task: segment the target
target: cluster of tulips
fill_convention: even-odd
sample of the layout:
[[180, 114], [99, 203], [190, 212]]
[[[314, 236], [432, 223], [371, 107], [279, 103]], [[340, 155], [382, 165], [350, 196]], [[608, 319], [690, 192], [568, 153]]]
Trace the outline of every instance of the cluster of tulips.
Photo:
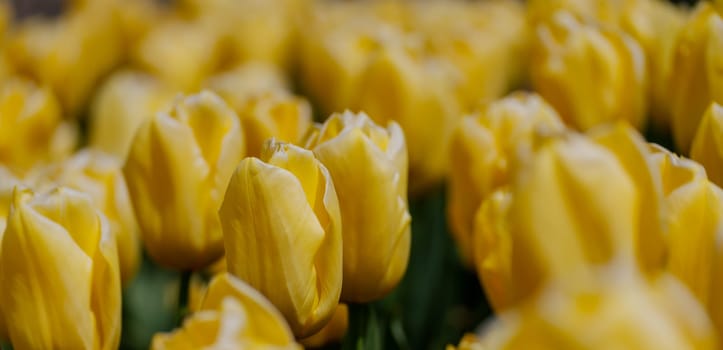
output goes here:
[[[475, 270], [496, 317], [459, 340], [458, 349], [715, 349], [723, 345], [723, 158], [723, 88], [723, 2], [704, 2], [688, 9], [659, 0], [396, 1], [228, 0], [73, 0], [57, 18], [16, 18], [7, 2], [0, 3], [0, 339], [18, 349], [118, 349], [121, 336], [123, 291], [134, 280], [144, 255], [160, 266], [181, 272], [179, 328], [153, 336], [151, 349], [243, 349], [316, 347], [342, 340], [357, 306], [381, 300], [399, 284], [407, 270], [412, 236], [408, 200], [446, 184], [447, 219], [463, 265]], [[672, 134], [674, 150], [646, 140], [643, 134]]]

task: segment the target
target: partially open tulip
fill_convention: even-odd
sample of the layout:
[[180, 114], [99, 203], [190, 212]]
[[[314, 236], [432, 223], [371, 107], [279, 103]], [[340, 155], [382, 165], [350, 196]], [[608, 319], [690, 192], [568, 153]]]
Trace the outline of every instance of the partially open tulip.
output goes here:
[[537, 27], [533, 45], [530, 72], [533, 87], [556, 109], [567, 123], [580, 130], [586, 130], [597, 125], [616, 120], [626, 120], [636, 127], [642, 127], [645, 123], [647, 95], [647, 72], [644, 52], [638, 43], [622, 31], [590, 24], [580, 20], [568, 12], [556, 12], [551, 21]]
[[62, 121], [62, 116], [58, 102], [50, 90], [36, 85], [30, 81], [20, 78], [11, 78], [0, 83], [0, 113], [1, 117], [0, 138], [0, 162], [16, 172], [23, 173], [38, 164], [58, 160], [70, 154], [75, 146], [77, 130], [70, 124]]
[[58, 188], [44, 194], [34, 194], [29, 190], [16, 187], [0, 252], [0, 302], [7, 325], [10, 341], [16, 349], [100, 349], [109, 350], [118, 348], [121, 325], [121, 295], [118, 259], [115, 240], [109, 231], [106, 220], [96, 209], [87, 195], [65, 188]]
[[141, 260], [139, 232], [138, 226], [130, 199], [125, 179], [122, 172], [122, 163], [119, 159], [97, 150], [87, 149], [78, 153], [66, 161], [54, 165], [45, 170], [42, 181], [50, 181], [88, 194], [96, 208], [105, 215], [109, 223], [109, 230], [117, 242], [122, 283], [126, 284], [133, 278]]
[[237, 116], [219, 97], [209, 92], [178, 98], [169, 112], [160, 112], [142, 124], [137, 133], [123, 170], [137, 219], [141, 228], [142, 238], [148, 253], [157, 263], [178, 269], [194, 269], [204, 267], [219, 258], [223, 252], [223, 238], [218, 212], [234, 168], [244, 155], [243, 139]]
[[716, 103], [712, 103], [703, 116], [694, 138], [691, 150], [691, 158], [705, 167], [708, 178], [719, 186], [723, 186], [723, 107]]
[[674, 72], [667, 86], [669, 95], [672, 119], [672, 132], [677, 149], [684, 154], [688, 153], [699, 123], [706, 109], [712, 101], [723, 103], [723, 85], [721, 77], [723, 57], [723, 20], [709, 2], [701, 2], [690, 17], [677, 38], [673, 61], [673, 68]]
[[133, 71], [122, 71], [113, 74], [100, 88], [97, 96], [94, 100], [91, 107], [89, 138], [89, 144], [93, 147], [117, 156], [121, 159], [125, 159], [137, 130], [144, 121], [151, 118], [155, 113], [170, 105], [176, 93], [157, 79], [144, 73]]
[[348, 112], [333, 115], [313, 132], [306, 144], [326, 167], [332, 177], [339, 200], [343, 225], [344, 265], [342, 300], [361, 303], [380, 299], [396, 286], [406, 270], [409, 255], [411, 234], [411, 218], [408, 211], [407, 196], [407, 155], [404, 135], [398, 124], [392, 122], [385, 128], [374, 123], [364, 113], [356, 114]]
[[314, 156], [312, 152], [299, 147], [270, 140], [261, 154], [261, 158], [246, 158], [237, 167], [232, 177], [219, 213], [223, 230], [229, 272], [245, 281], [265, 295], [283, 314], [297, 337], [309, 336], [321, 329], [332, 316], [338, 303], [342, 285], [342, 228], [338, 202], [332, 179], [327, 170]]
[[282, 315], [263, 295], [244, 282], [231, 275], [225, 273], [214, 277], [209, 286], [200, 310], [196, 312], [184, 321], [183, 326], [171, 333], [154, 335], [151, 349], [156, 350], [235, 349], [300, 349]]
[[465, 262], [471, 263], [472, 253], [472, 237], [474, 216], [483, 200], [497, 188], [510, 182], [512, 175], [511, 164], [519, 151], [530, 151], [534, 133], [561, 133], [565, 128], [556, 112], [543, 100], [538, 95], [519, 93], [489, 104], [462, 120], [456, 128], [451, 140], [451, 170], [449, 176], [448, 204], [447, 213], [453, 234]]
[[718, 349], [717, 337], [704, 311], [685, 288], [675, 279], [666, 275], [649, 282], [645, 279], [635, 276], [609, 278], [609, 274], [626, 274], [621, 271], [607, 271], [608, 276], [575, 290], [566, 290], [555, 284], [550, 285], [538, 299], [515, 310], [502, 314], [479, 335], [479, 340], [467, 339], [469, 349], [541, 349], [546, 350], [603, 349]]
[[349, 324], [349, 312], [347, 304], [339, 304], [336, 309], [330, 321], [317, 333], [309, 337], [302, 339], [301, 342], [305, 347], [314, 348], [319, 348], [327, 345], [341, 342], [345, 335]]

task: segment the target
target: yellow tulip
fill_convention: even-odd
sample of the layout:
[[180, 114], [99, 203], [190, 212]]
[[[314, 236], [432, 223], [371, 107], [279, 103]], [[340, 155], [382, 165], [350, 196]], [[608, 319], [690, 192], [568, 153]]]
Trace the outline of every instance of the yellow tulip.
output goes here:
[[336, 309], [330, 321], [317, 333], [309, 337], [302, 339], [301, 342], [305, 347], [315, 348], [319, 348], [329, 344], [339, 343], [344, 337], [347, 331], [349, 321], [348, 318], [349, 313], [347, 304], [339, 304]]
[[608, 24], [616, 24], [619, 18], [621, 5], [627, 2], [638, 0], [529, 0], [527, 4], [528, 20], [536, 25], [547, 22], [554, 21], [557, 12], [562, 11], [568, 12], [581, 20], [588, 22], [596, 22]]
[[[716, 334], [711, 326], [705, 313], [688, 292], [677, 280], [666, 275], [650, 283], [638, 276], [603, 278], [580, 289], [568, 290], [551, 285], [538, 299], [515, 310], [503, 314], [488, 326], [477, 342], [470, 345], [469, 349], [475, 349], [474, 345], [487, 349], [553, 349], [557, 350], [596, 349], [716, 349], [718, 344]], [[614, 274], [622, 271], [607, 271]]]
[[123, 170], [146, 250], [155, 261], [163, 265], [179, 269], [194, 269], [204, 267], [220, 257], [223, 252], [223, 238], [218, 213], [225, 191], [234, 169], [244, 154], [243, 138], [236, 115], [219, 97], [209, 92], [178, 98], [169, 112], [161, 112], [143, 123], [137, 133]]
[[321, 329], [332, 316], [338, 303], [342, 285], [342, 227], [337, 196], [329, 173], [310, 151], [288, 144], [278, 143], [271, 139], [262, 152], [261, 158], [246, 158], [237, 167], [232, 177], [219, 213], [223, 230], [229, 272], [245, 281], [265, 295], [283, 314], [297, 337], [309, 336]]
[[557, 12], [551, 21], [537, 27], [535, 39], [533, 45], [530, 70], [532, 85], [560, 114], [567, 123], [581, 130], [587, 130], [596, 125], [616, 120], [625, 120], [639, 128], [644, 125], [646, 112], [647, 89], [647, 72], [644, 52], [637, 42], [621, 31], [592, 25], [580, 21], [568, 12]]
[[700, 120], [711, 101], [723, 103], [723, 91], [720, 62], [723, 62], [723, 21], [709, 2], [701, 2], [689, 19], [678, 36], [674, 51], [673, 66], [674, 73], [667, 85], [669, 94], [672, 122], [672, 131], [677, 148], [681, 152], [687, 154], [689, 150]]
[[82, 8], [76, 9], [57, 19], [36, 19], [23, 22], [9, 41], [7, 48], [11, 59], [20, 72], [26, 73], [52, 88], [63, 106], [66, 116], [71, 117], [76, 116], [85, 105], [99, 80], [119, 63], [122, 57], [122, 38], [113, 10], [99, 2], [93, 2]]
[[380, 299], [391, 291], [399, 282], [406, 270], [409, 255], [411, 234], [411, 218], [408, 211], [407, 194], [407, 155], [404, 135], [398, 124], [391, 121], [385, 129], [375, 124], [364, 113], [356, 114], [348, 112], [342, 114], [334, 114], [309, 137], [306, 145], [328, 169], [338, 195], [343, 225], [343, 288], [341, 297], [343, 301], [362, 303]]
[[155, 26], [133, 49], [131, 55], [134, 63], [156, 76], [173, 88], [188, 92], [197, 90], [203, 81], [221, 65], [221, 43], [218, 33], [202, 23], [172, 19], [163, 22]]
[[214, 75], [208, 78], [203, 84], [204, 88], [214, 91], [227, 101], [227, 103], [236, 109], [246, 103], [247, 99], [259, 94], [278, 92], [289, 92], [289, 83], [281, 70], [274, 66], [266, 63], [258, 62], [249, 62], [237, 66], [229, 70]]
[[714, 102], [707, 110], [703, 116], [697, 131], [693, 140], [691, 151], [691, 158], [705, 167], [708, 178], [719, 186], [723, 186], [723, 107]]
[[593, 267], [617, 261], [634, 261], [633, 251], [639, 225], [640, 197], [633, 180], [616, 156], [604, 148], [581, 136], [572, 134], [560, 138], [553, 138], [542, 143], [530, 159], [522, 162], [516, 176], [509, 189], [511, 194], [495, 194], [482, 205], [477, 218], [475, 246], [478, 271], [494, 307], [498, 310], [507, 308], [536, 293], [545, 281], [556, 280], [561, 276], [577, 276], [563, 280], [570, 283], [589, 278]]
[[452, 231], [464, 261], [470, 264], [472, 256], [472, 236], [475, 213], [484, 199], [500, 186], [509, 183], [512, 176], [510, 167], [511, 159], [516, 156], [518, 150], [531, 148], [534, 132], [555, 133], [562, 132], [565, 128], [556, 112], [537, 95], [518, 93], [495, 102], [488, 104], [472, 115], [464, 118], [455, 129], [451, 142], [451, 170], [449, 176], [449, 184], [447, 213]]
[[55, 97], [49, 89], [40, 87], [29, 81], [21, 78], [10, 78], [0, 84], [0, 141], [0, 162], [16, 172], [23, 173], [39, 163], [43, 163], [60, 159], [70, 154], [75, 146], [77, 130], [71, 124], [63, 122], [59, 105]]
[[447, 345], [445, 349], [448, 350], [485, 350], [489, 348], [477, 337], [473, 334], [468, 334], [464, 335], [457, 346]]
[[202, 303], [201, 309], [185, 320], [182, 328], [171, 333], [155, 335], [150, 349], [157, 350], [171, 349], [175, 350], [216, 349], [302, 349], [295, 343], [293, 335], [282, 316], [266, 298], [246, 283], [228, 274], [224, 273], [214, 277], [208, 288], [208, 292]]
[[657, 152], [651, 155], [651, 159], [658, 167], [662, 179], [666, 212], [665, 223], [667, 230], [668, 256], [667, 269], [682, 281], [708, 310], [713, 315], [716, 301], [719, 297], [719, 291], [713, 288], [714, 283], [721, 276], [716, 276], [713, 270], [717, 260], [716, 251], [717, 240], [723, 227], [723, 191], [707, 180], [704, 168], [695, 162], [677, 156], [661, 148], [657, 148]]
[[113, 74], [101, 87], [91, 107], [89, 138], [89, 144], [93, 147], [109, 153], [122, 159], [126, 157], [136, 132], [143, 121], [149, 119], [157, 112], [162, 110], [172, 102], [175, 92], [150, 75], [133, 71], [122, 71]]
[[44, 181], [48, 181], [89, 194], [94, 205], [105, 215], [109, 222], [109, 230], [111, 234], [117, 241], [121, 278], [124, 285], [133, 278], [140, 262], [141, 257], [138, 225], [132, 207], [125, 179], [122, 172], [122, 162], [114, 157], [97, 150], [88, 149], [78, 153], [68, 160], [50, 167], [44, 171]]
[[115, 241], [109, 231], [105, 218], [97, 212], [88, 196], [70, 189], [58, 188], [43, 194], [33, 194], [30, 190], [16, 188], [13, 197], [6, 230], [3, 238], [0, 257], [0, 298], [10, 340], [16, 349], [118, 349], [121, 326], [121, 299], [118, 260]]

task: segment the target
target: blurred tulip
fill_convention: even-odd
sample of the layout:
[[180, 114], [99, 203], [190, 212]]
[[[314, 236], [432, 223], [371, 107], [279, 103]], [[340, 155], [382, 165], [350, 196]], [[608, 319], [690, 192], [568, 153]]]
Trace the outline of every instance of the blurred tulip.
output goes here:
[[118, 349], [121, 326], [121, 293], [116, 243], [109, 231], [104, 217], [97, 212], [88, 196], [70, 189], [58, 188], [46, 194], [33, 194], [30, 190], [17, 188], [14, 192], [6, 230], [3, 238], [0, 259], [0, 275], [1, 281], [0, 298], [11, 342], [16, 349]]
[[264, 296], [242, 281], [226, 273], [219, 275], [212, 280], [200, 310], [187, 318], [181, 328], [171, 333], [154, 335], [151, 349], [156, 350], [171, 349], [175, 350], [212, 349], [302, 349], [295, 343], [293, 335], [282, 316]]
[[620, 15], [620, 7], [627, 2], [638, 1], [636, 0], [529, 0], [527, 3], [528, 20], [535, 25], [553, 21], [558, 11], [565, 11], [586, 22], [595, 22], [607, 24], [613, 24], [617, 23]]
[[290, 90], [288, 82], [282, 71], [270, 64], [259, 62], [249, 62], [237, 66], [229, 70], [217, 74], [208, 78], [203, 84], [205, 88], [214, 91], [227, 101], [227, 103], [236, 109], [240, 106], [246, 103], [246, 100], [259, 94], [282, 92], [287, 92]]
[[76, 117], [85, 105], [99, 80], [119, 63], [122, 58], [122, 39], [113, 10], [99, 2], [93, 2], [82, 8], [71, 11], [55, 20], [36, 18], [22, 22], [17, 31], [12, 37], [7, 48], [12, 62], [20, 72], [26, 73], [52, 88], [62, 104], [66, 117]]
[[624, 277], [604, 278], [581, 289], [570, 291], [552, 285], [535, 301], [503, 315], [489, 325], [476, 344], [485, 349], [553, 349], [557, 350], [594, 349], [716, 349], [718, 344], [715, 332], [710, 325], [705, 313], [684, 287], [674, 278], [664, 276], [649, 284], [646, 279], [635, 276]]
[[675, 72], [667, 85], [670, 102], [672, 121], [672, 131], [677, 150], [685, 154], [689, 152], [694, 135], [698, 127], [699, 122], [711, 101], [723, 103], [722, 67], [723, 57], [723, 21], [709, 2], [701, 2], [689, 19], [677, 38], [673, 62], [673, 68]]
[[650, 157], [657, 166], [662, 178], [666, 209], [665, 223], [667, 230], [668, 256], [667, 267], [670, 272], [681, 280], [707, 309], [713, 314], [714, 300], [719, 298], [719, 290], [712, 289], [715, 280], [721, 277], [713, 274], [716, 262], [716, 247], [723, 224], [723, 191], [707, 180], [704, 168], [695, 162], [678, 157], [664, 149], [657, 147], [658, 151]]
[[196, 91], [204, 80], [216, 70], [221, 65], [221, 43], [217, 33], [201, 23], [177, 20], [168, 20], [155, 26], [138, 44], [132, 51], [133, 62], [150, 73], [156, 76], [171, 87], [186, 92]]
[[244, 143], [237, 116], [219, 97], [208, 91], [177, 99], [170, 111], [159, 113], [143, 123], [137, 133], [123, 170], [137, 219], [141, 228], [142, 238], [149, 255], [159, 264], [179, 269], [195, 269], [204, 267], [220, 257], [223, 252], [223, 238], [218, 213], [225, 191], [234, 169], [244, 154]]
[[391, 121], [385, 129], [371, 121], [367, 115], [347, 112], [343, 114], [335, 114], [311, 133], [306, 145], [328, 169], [338, 195], [343, 225], [343, 288], [341, 297], [343, 301], [362, 303], [380, 299], [394, 289], [405, 273], [409, 256], [411, 233], [411, 218], [408, 211], [407, 194], [407, 155], [404, 135], [398, 124]]
[[22, 174], [37, 164], [61, 159], [71, 153], [76, 143], [76, 130], [71, 124], [63, 122], [58, 102], [52, 92], [45, 88], [39, 87], [27, 80], [20, 78], [11, 78], [0, 83], [0, 161], [14, 171]]
[[719, 186], [723, 186], [723, 107], [714, 102], [707, 110], [703, 116], [692, 143], [691, 158], [705, 167], [708, 178]]
[[141, 257], [138, 225], [132, 207], [125, 179], [122, 172], [122, 162], [116, 158], [97, 150], [88, 149], [77, 153], [68, 160], [54, 165], [45, 170], [44, 181], [49, 181], [88, 194], [96, 208], [103, 213], [108, 220], [110, 233], [117, 241], [121, 278], [124, 286], [135, 276]]
[[[713, 248], [714, 250], [713, 255], [714, 259], [710, 278], [712, 284], [710, 290], [717, 293], [723, 288], [723, 267], [723, 230], [719, 229], [717, 233]], [[712, 297], [708, 309], [709, 315], [719, 334], [723, 334], [723, 299], [718, 297]]]
[[482, 343], [478, 337], [473, 334], [468, 334], [464, 335], [457, 346], [449, 345], [446, 346], [446, 350], [484, 350], [489, 348]]
[[246, 158], [239, 165], [232, 176], [219, 213], [223, 230], [229, 272], [247, 282], [267, 297], [283, 314], [297, 337], [309, 336], [321, 329], [332, 316], [338, 303], [342, 285], [342, 228], [338, 200], [329, 172], [311, 152], [290, 144], [278, 143], [271, 139], [262, 152], [261, 158]]
[[639, 129], [645, 123], [647, 90], [647, 72], [644, 52], [637, 42], [621, 31], [591, 25], [580, 21], [568, 12], [557, 12], [550, 22], [537, 27], [535, 39], [532, 50], [531, 77], [533, 86], [560, 114], [567, 123], [581, 130], [587, 130], [596, 125], [616, 120], [626, 120]]
[[336, 309], [330, 321], [317, 333], [309, 337], [302, 339], [301, 342], [305, 347], [318, 348], [331, 344], [340, 343], [346, 334], [349, 322], [348, 318], [349, 316], [349, 311], [347, 305], [343, 304], [339, 304]]
[[522, 162], [516, 176], [509, 189], [511, 194], [495, 194], [483, 204], [477, 217], [475, 246], [478, 271], [495, 310], [505, 309], [538, 292], [545, 281], [556, 280], [563, 276], [576, 276], [562, 280], [573, 284], [591, 277], [591, 267], [617, 262], [632, 262], [640, 215], [640, 195], [633, 180], [616, 156], [604, 148], [581, 136], [571, 134], [561, 138], [553, 138], [543, 142], [529, 160]]
[[89, 141], [90, 145], [120, 158], [125, 159], [137, 130], [144, 121], [151, 118], [155, 113], [162, 110], [172, 102], [175, 92], [151, 76], [143, 73], [132, 71], [122, 71], [113, 74], [101, 87], [91, 106]]
[[469, 264], [472, 258], [472, 236], [475, 213], [484, 199], [500, 186], [510, 182], [510, 164], [520, 148], [530, 150], [534, 132], [551, 133], [561, 133], [565, 128], [556, 112], [543, 100], [535, 94], [518, 93], [487, 105], [474, 114], [463, 119], [455, 129], [451, 142], [451, 169], [449, 177], [449, 184], [447, 213], [452, 231], [464, 261]]

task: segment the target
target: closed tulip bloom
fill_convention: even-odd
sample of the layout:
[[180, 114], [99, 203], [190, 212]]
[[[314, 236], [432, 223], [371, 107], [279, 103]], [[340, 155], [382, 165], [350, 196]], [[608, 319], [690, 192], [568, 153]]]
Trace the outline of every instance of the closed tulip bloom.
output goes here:
[[411, 230], [407, 199], [407, 156], [404, 134], [398, 125], [392, 121], [385, 129], [374, 123], [364, 113], [356, 114], [348, 112], [333, 115], [310, 136], [306, 145], [328, 169], [338, 195], [343, 225], [344, 266], [342, 300], [357, 303], [368, 302], [382, 298], [396, 286], [406, 271], [410, 248]]
[[157, 112], [169, 106], [177, 93], [152, 76], [143, 73], [132, 71], [122, 71], [113, 74], [100, 88], [97, 96], [93, 101], [91, 108], [89, 138], [89, 144], [93, 147], [114, 155], [124, 160], [130, 148], [136, 132], [142, 123], [153, 116]]
[[110, 233], [117, 241], [121, 278], [124, 285], [129, 282], [134, 276], [141, 260], [139, 230], [122, 170], [122, 162], [116, 158], [100, 151], [91, 149], [87, 149], [79, 152], [71, 158], [66, 161], [56, 164], [45, 171], [45, 181], [50, 181], [88, 194], [96, 208], [102, 212], [108, 220]]
[[204, 267], [219, 258], [223, 252], [223, 237], [219, 220], [218, 211], [233, 170], [244, 154], [243, 138], [236, 115], [219, 97], [209, 92], [178, 98], [169, 112], [161, 112], [143, 123], [137, 133], [123, 170], [137, 219], [141, 229], [143, 242], [150, 256], [159, 264], [179, 269], [194, 269]]
[[[603, 277], [581, 289], [566, 290], [555, 284], [550, 285], [538, 299], [519, 308], [503, 314], [487, 327], [476, 344], [484, 345], [483, 349], [548, 349], [552, 350], [599, 349], [716, 349], [718, 345], [717, 337], [704, 311], [686, 289], [675, 278], [665, 275], [650, 282], [637, 276], [607, 278]], [[621, 274], [623, 271], [608, 271], [613, 274]]]
[[451, 142], [451, 170], [449, 176], [448, 206], [447, 213], [455, 240], [465, 262], [471, 263], [472, 247], [471, 243], [475, 213], [484, 199], [497, 188], [510, 182], [512, 175], [511, 164], [518, 151], [530, 150], [535, 132], [550, 133], [559, 133], [566, 129], [555, 111], [543, 100], [535, 94], [518, 93], [487, 105], [461, 121], [455, 129]]
[[723, 21], [710, 3], [702, 1], [688, 20], [678, 37], [675, 47], [673, 62], [674, 73], [668, 85], [672, 119], [672, 132], [677, 149], [684, 154], [688, 153], [699, 123], [706, 109], [712, 101], [723, 103], [723, 87], [719, 81], [723, 80], [720, 76], [723, 51]]
[[565, 12], [557, 12], [551, 21], [537, 27], [532, 51], [531, 72], [532, 85], [560, 114], [567, 123], [580, 130], [587, 130], [596, 125], [616, 120], [626, 120], [636, 127], [642, 127], [645, 121], [647, 94], [647, 72], [644, 52], [637, 42], [621, 31], [587, 24], [575, 18], [572, 14]]
[[704, 166], [708, 178], [719, 186], [723, 186], [723, 107], [716, 103], [712, 103], [703, 116], [692, 144], [691, 153], [691, 158]]
[[346, 334], [349, 322], [348, 318], [349, 314], [348, 306], [344, 304], [339, 304], [330, 321], [317, 333], [309, 337], [302, 339], [301, 342], [305, 347], [314, 348], [319, 348], [331, 344], [340, 343]]
[[174, 349], [172, 350], [217, 349], [301, 349], [279, 311], [260, 293], [244, 282], [231, 275], [225, 273], [214, 277], [209, 286], [207, 293], [200, 309], [185, 320], [183, 326], [171, 333], [154, 335], [151, 348], [155, 350]]
[[223, 230], [229, 272], [245, 281], [265, 295], [283, 314], [297, 337], [309, 336], [321, 329], [332, 316], [338, 303], [342, 285], [342, 228], [338, 202], [332, 179], [327, 170], [314, 156], [312, 152], [289, 144], [279, 143], [269, 140], [260, 158], [246, 158], [237, 167], [232, 177], [219, 213]]
[[57, 188], [46, 194], [33, 194], [30, 190], [15, 188], [0, 255], [0, 282], [3, 287], [0, 293], [3, 314], [6, 320], [10, 341], [16, 349], [118, 349], [121, 326], [121, 298], [118, 260], [115, 240], [109, 232], [105, 219], [95, 208], [87, 195], [65, 188]]
[[52, 92], [46, 88], [40, 87], [29, 81], [21, 78], [10, 78], [0, 84], [0, 162], [16, 172], [23, 173], [39, 163], [45, 163], [61, 159], [71, 153], [76, 143], [75, 139], [77, 131], [71, 124], [63, 122], [59, 104]]
[[723, 191], [717, 186], [707, 180], [704, 168], [691, 160], [680, 158], [658, 147], [658, 151], [650, 157], [658, 167], [663, 181], [664, 201], [666, 211], [665, 222], [667, 230], [668, 256], [667, 269], [684, 283], [698, 299], [701, 304], [713, 314], [714, 300], [719, 298], [719, 291], [713, 288], [716, 279], [721, 278], [713, 273], [717, 257], [716, 247], [723, 224]]

